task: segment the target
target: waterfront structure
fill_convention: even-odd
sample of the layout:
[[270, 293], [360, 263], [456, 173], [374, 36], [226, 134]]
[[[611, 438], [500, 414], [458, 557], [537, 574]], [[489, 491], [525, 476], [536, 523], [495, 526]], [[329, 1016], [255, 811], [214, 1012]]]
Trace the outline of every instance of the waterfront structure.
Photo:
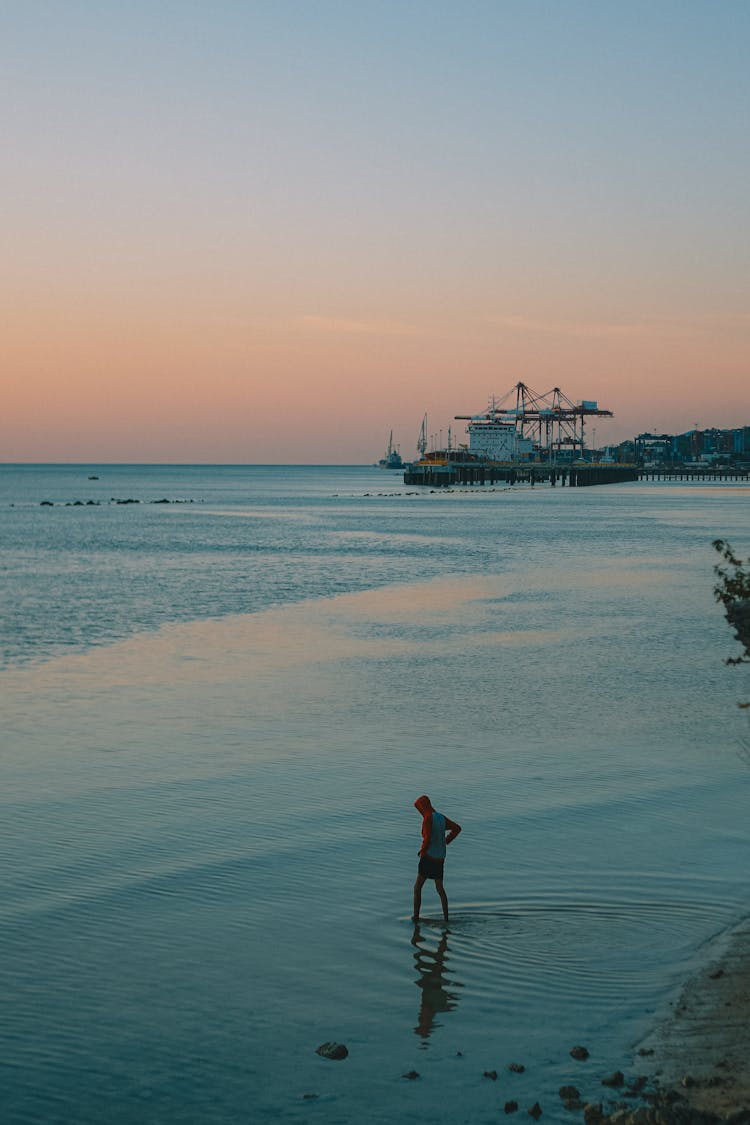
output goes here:
[[564, 465], [551, 462], [543, 464], [528, 463], [524, 465], [501, 464], [478, 460], [459, 459], [441, 460], [433, 458], [405, 466], [404, 481], [406, 485], [427, 486], [431, 488], [474, 487], [526, 484], [533, 486], [547, 481], [552, 487], [557, 485], [575, 487], [618, 483], [639, 480], [639, 468], [634, 465], [605, 465], [577, 463]]
[[478, 460], [440, 459], [438, 455], [429, 456], [425, 460], [405, 466], [404, 484], [440, 488], [528, 485], [547, 483], [551, 486], [576, 487], [613, 484], [637, 481], [707, 481], [714, 482], [750, 480], [750, 467], [722, 465], [649, 467], [635, 464], [594, 462], [554, 463], [500, 464]]

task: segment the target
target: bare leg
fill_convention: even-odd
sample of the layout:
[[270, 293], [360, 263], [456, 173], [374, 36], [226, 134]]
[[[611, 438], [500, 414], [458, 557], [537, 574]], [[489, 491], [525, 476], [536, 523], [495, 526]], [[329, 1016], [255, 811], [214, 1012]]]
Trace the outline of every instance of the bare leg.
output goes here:
[[442, 905], [444, 920], [447, 924], [449, 920], [448, 907], [448, 902], [446, 892], [445, 892], [442, 880], [436, 880], [435, 881], [436, 889]]
[[426, 878], [419, 873], [414, 884], [413, 911], [412, 921], [418, 921], [421, 907], [421, 892]]

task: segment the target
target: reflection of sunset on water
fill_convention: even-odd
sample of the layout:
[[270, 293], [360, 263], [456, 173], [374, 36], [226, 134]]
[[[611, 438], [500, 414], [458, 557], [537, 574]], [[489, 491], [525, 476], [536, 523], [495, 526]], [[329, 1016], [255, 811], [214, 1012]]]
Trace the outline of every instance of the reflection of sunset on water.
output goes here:
[[[184, 1120], [186, 1125], [331, 1120], [424, 1125], [494, 1117], [504, 1084], [554, 1122], [559, 1087], [570, 1080], [570, 1043], [594, 1045], [600, 1073], [615, 1070], [702, 943], [735, 916], [747, 893], [745, 841], [750, 773], [735, 752], [737, 686], [726, 670], [727, 627], [712, 596], [713, 537], [746, 535], [746, 490], [656, 486], [384, 498], [367, 497], [379, 468], [5, 466], [0, 474], [4, 577], [0, 635], [3, 742], [2, 818], [4, 1011], [15, 1027], [5, 1053], [8, 1090], [21, 1121], [47, 1121], [54, 1106], [68, 1119], [98, 1121], [105, 1103], [113, 1125]], [[431, 888], [419, 927], [410, 920], [416, 843], [413, 796], [426, 788], [465, 830], [450, 859], [450, 924], [439, 927]], [[322, 1061], [315, 1046], [333, 1038], [350, 1048], [346, 1063]], [[500, 1085], [481, 1080], [513, 1058], [528, 1068]], [[99, 507], [65, 506], [77, 499], [102, 499]], [[110, 496], [140, 498], [141, 503], [107, 505]], [[150, 505], [161, 496], [194, 503]]]

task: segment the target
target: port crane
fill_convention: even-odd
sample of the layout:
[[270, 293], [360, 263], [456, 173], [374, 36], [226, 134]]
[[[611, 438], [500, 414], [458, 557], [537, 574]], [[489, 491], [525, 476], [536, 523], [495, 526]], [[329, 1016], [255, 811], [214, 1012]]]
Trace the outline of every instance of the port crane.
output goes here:
[[589, 417], [613, 417], [613, 411], [598, 408], [597, 402], [586, 400], [575, 404], [557, 387], [540, 395], [523, 382], [519, 382], [498, 401], [493, 397], [487, 411], [474, 415], [456, 415], [455, 419], [479, 422], [515, 424], [517, 436], [531, 439], [536, 450], [553, 460], [563, 447], [569, 447], [574, 458], [578, 449], [583, 452], [585, 441], [585, 419]]
[[423, 417], [417, 443], [417, 450], [421, 458], [424, 457], [427, 449], [427, 438], [426, 434], [427, 414], [425, 413]]

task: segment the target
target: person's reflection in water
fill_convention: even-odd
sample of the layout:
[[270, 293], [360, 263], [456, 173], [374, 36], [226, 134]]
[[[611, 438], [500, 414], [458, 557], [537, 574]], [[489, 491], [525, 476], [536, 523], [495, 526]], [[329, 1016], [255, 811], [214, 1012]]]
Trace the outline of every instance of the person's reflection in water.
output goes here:
[[424, 939], [418, 923], [414, 929], [411, 941], [415, 948], [414, 959], [419, 975], [415, 982], [422, 992], [417, 1025], [414, 1029], [415, 1034], [426, 1041], [432, 1033], [436, 1025], [435, 1018], [437, 1014], [453, 1010], [458, 1005], [458, 997], [446, 987], [461, 988], [460, 983], [445, 976], [445, 963], [448, 952], [448, 931], [443, 929], [437, 949], [432, 950], [423, 945]]

